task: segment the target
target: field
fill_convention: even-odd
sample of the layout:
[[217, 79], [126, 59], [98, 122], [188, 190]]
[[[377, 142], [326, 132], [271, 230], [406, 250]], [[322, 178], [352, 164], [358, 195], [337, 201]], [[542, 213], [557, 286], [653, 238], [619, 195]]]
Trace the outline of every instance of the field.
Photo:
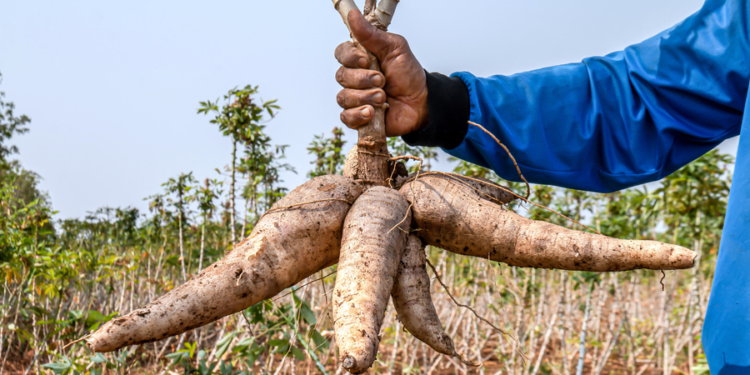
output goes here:
[[[288, 191], [278, 173], [293, 166], [282, 163], [284, 146], [272, 146], [257, 112], [242, 131], [224, 126], [231, 106], [255, 95], [252, 87], [229, 93], [230, 104], [202, 103], [203, 112], [217, 114], [212, 122], [234, 142], [230, 163], [219, 175], [197, 181], [190, 172], [167, 180], [163, 191], [148, 198], [151, 209], [146, 214], [132, 208], [103, 208], [82, 219], [56, 220], [49, 199], [35, 189], [36, 177], [15, 162], [4, 162], [0, 200], [0, 274], [3, 284], [0, 306], [0, 373], [119, 374], [127, 373], [268, 374], [342, 373], [333, 339], [330, 300], [337, 267], [328, 268], [281, 295], [184, 335], [107, 354], [91, 354], [82, 342], [74, 343], [107, 321], [143, 305], [180, 284], [221, 257], [252, 228], [262, 214]], [[607, 274], [517, 268], [481, 259], [459, 257], [436, 248], [429, 248], [433, 298], [445, 330], [452, 336], [462, 357], [482, 365], [473, 368], [434, 352], [405, 332], [391, 306], [386, 315], [379, 358], [372, 373], [573, 374], [580, 365], [584, 374], [708, 374], [700, 343], [700, 330], [707, 303], [731, 179], [731, 157], [713, 151], [653, 186], [636, 188], [613, 194], [597, 194], [533, 185], [531, 200], [590, 226], [607, 235], [620, 238], [657, 239], [695, 249], [701, 257], [693, 270], [669, 272], [637, 271]], [[317, 136], [310, 145], [312, 176], [340, 173], [346, 149], [340, 130], [335, 129], [331, 137]], [[529, 217], [579, 229], [583, 228], [543, 208], [512, 203], [509, 208]], [[425, 171], [436, 156], [433, 150], [412, 148], [391, 139], [391, 151], [398, 155], [415, 155], [426, 159]], [[456, 173], [500, 181], [490, 171], [457, 161]], [[270, 113], [278, 109], [272, 102], [258, 103], [257, 108]]]

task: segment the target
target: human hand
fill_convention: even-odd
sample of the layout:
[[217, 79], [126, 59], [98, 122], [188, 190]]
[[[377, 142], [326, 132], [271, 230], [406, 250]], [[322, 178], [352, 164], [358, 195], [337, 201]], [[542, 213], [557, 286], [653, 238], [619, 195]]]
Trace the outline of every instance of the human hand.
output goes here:
[[399, 35], [385, 32], [374, 27], [367, 21], [358, 10], [353, 10], [347, 15], [352, 34], [359, 43], [378, 58], [382, 73], [367, 69], [371, 64], [366, 52], [358, 48], [350, 41], [341, 44], [336, 48], [335, 57], [342, 65], [336, 73], [336, 79], [343, 88], [337, 95], [337, 102], [344, 109], [341, 114], [341, 120], [347, 127], [355, 129], [368, 123], [374, 114], [374, 107], [382, 107], [385, 103], [389, 103], [385, 118], [386, 136], [398, 136], [407, 134], [420, 129], [429, 121], [426, 78], [424, 70], [411, 51], [405, 38]]

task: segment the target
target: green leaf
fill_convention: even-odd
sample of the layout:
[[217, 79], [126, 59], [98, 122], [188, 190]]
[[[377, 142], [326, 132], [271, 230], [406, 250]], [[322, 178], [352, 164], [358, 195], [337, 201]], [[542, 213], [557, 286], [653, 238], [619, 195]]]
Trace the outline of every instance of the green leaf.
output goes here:
[[232, 366], [231, 363], [226, 363], [222, 360], [220, 364], [220, 371], [222, 375], [233, 375], [233, 373], [234, 371]]
[[323, 348], [327, 347], [328, 343], [326, 338], [320, 334], [318, 330], [314, 330], [311, 335], [316, 348], [318, 347], [322, 347]]
[[68, 357], [63, 357], [62, 362], [56, 363], [50, 363], [42, 365], [42, 367], [47, 368], [51, 370], [56, 374], [58, 375], [66, 373], [71, 367], [72, 365]]
[[289, 340], [285, 338], [286, 339], [277, 339], [271, 340], [268, 342], [268, 346], [271, 347], [280, 347], [289, 343]]
[[264, 349], [257, 346], [257, 344], [253, 343], [250, 348], [249, 350], [249, 354], [247, 356], [247, 363], [249, 368], [253, 368], [255, 362], [260, 356], [264, 351]]
[[291, 349], [292, 354], [300, 361], [302, 361], [305, 359], [305, 355], [302, 350], [294, 346], [292, 346]]
[[185, 347], [188, 351], [190, 355], [190, 358], [193, 358], [197, 345], [197, 343], [193, 343], [187, 342], [184, 345]]
[[286, 343], [278, 348], [275, 352], [278, 354], [286, 354], [289, 350], [289, 343]]
[[303, 319], [310, 325], [314, 326], [316, 323], [316, 319], [315, 315], [308, 305], [306, 303], [302, 303], [300, 313]]
[[88, 319], [91, 319], [97, 321], [103, 320], [105, 317], [103, 314], [97, 311], [93, 310], [89, 310]]
[[[321, 363], [319, 358], [309, 344], [302, 336], [298, 331], [297, 336], [300, 342], [308, 353], [315, 363], [320, 372], [325, 375], [329, 375], [325, 368], [325, 366]], [[322, 339], [322, 337], [317, 331], [313, 331], [313, 335], [318, 334]]]
[[91, 361], [95, 363], [106, 363], [107, 361], [106, 357], [101, 353], [96, 353], [95, 355], [91, 357]]
[[97, 329], [100, 325], [109, 321], [113, 319], [119, 312], [114, 312], [106, 316], [99, 312], [94, 310], [89, 310], [87, 319], [85, 324], [89, 325], [89, 329], [93, 331]]
[[251, 337], [243, 339], [236, 344], [235, 345], [232, 350], [234, 352], [238, 352], [242, 351], [246, 349], [254, 343], [255, 339], [254, 337]]
[[179, 350], [179, 351], [165, 355], [165, 357], [169, 358], [174, 360], [174, 363], [176, 363], [183, 359], [188, 359], [190, 358], [190, 354], [187, 350], [183, 349]]
[[231, 332], [222, 338], [217, 344], [216, 354], [216, 358], [221, 358], [226, 351], [228, 350], [230, 345], [234, 339], [237, 335], [237, 332]]
[[52, 370], [56, 372], [58, 371], [62, 371], [66, 370], [71, 367], [69, 363], [49, 363], [47, 364], [42, 365], [42, 367], [51, 369]]

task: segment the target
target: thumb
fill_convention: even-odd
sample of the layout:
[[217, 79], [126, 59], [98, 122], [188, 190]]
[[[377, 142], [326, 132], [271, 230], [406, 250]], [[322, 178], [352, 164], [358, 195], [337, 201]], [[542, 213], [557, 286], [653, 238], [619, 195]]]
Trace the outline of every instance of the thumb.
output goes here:
[[378, 59], [382, 59], [389, 48], [390, 42], [387, 33], [371, 25], [363, 16], [358, 9], [352, 9], [348, 15], [348, 20], [351, 32], [354, 38], [366, 49], [375, 55]]

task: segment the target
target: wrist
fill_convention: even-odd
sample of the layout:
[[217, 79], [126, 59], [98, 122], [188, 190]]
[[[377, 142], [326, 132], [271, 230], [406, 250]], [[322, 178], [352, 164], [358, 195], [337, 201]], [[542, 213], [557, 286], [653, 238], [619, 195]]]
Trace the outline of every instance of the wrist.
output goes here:
[[425, 83], [424, 92], [420, 101], [418, 112], [418, 120], [411, 132], [416, 132], [421, 130], [428, 126], [430, 117], [429, 104], [429, 93]]
[[462, 80], [456, 77], [450, 77], [437, 73], [426, 73], [426, 87], [425, 100], [420, 107], [421, 111], [416, 129], [401, 138], [408, 144], [414, 146], [422, 146], [439, 147], [450, 150], [459, 146], [462, 142], [468, 130], [468, 123], [470, 112], [470, 102], [468, 89]]

